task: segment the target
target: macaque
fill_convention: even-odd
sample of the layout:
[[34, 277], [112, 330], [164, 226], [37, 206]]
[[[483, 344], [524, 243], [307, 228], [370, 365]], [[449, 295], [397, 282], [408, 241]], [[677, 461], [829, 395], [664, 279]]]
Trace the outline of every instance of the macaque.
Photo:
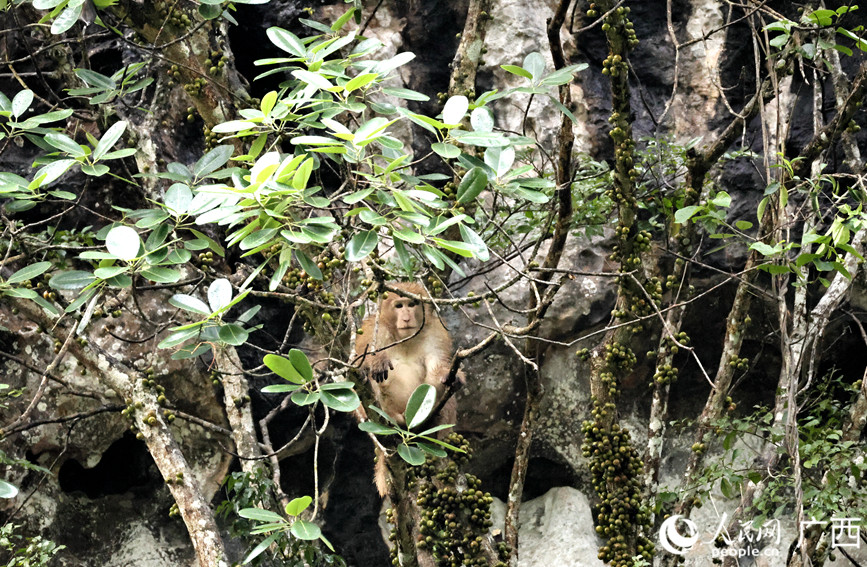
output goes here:
[[[445, 390], [445, 380], [448, 374], [452, 351], [451, 338], [430, 305], [390, 292], [382, 302], [379, 315], [367, 316], [362, 323], [362, 333], [357, 337], [356, 350], [360, 367], [369, 378], [377, 401], [381, 408], [400, 424], [405, 425], [404, 413], [406, 404], [414, 390], [423, 382], [435, 387], [440, 397]], [[395, 285], [399, 289], [421, 297], [425, 292], [421, 285], [411, 283]], [[448, 415], [449, 403], [443, 409], [444, 417], [454, 417]]]
[[[451, 338], [430, 305], [389, 291], [388, 297], [382, 301], [379, 314], [366, 317], [362, 323], [362, 331], [356, 341], [357, 364], [370, 379], [375, 398], [380, 408], [402, 425], [406, 424], [404, 413], [409, 397], [419, 385], [426, 383], [436, 388], [438, 400], [445, 390], [445, 381], [448, 375], [452, 351]], [[384, 456], [379, 454], [375, 474], [375, 482], [381, 496], [387, 495], [387, 474]], [[451, 397], [435, 420], [436, 424], [456, 422], [456, 400]], [[425, 291], [419, 284], [405, 283], [394, 287], [422, 297]]]

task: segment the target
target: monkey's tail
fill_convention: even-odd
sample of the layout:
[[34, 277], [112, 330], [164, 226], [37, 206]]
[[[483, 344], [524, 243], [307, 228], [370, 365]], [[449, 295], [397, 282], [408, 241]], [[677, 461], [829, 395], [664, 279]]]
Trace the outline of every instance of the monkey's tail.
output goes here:
[[388, 472], [386, 462], [386, 455], [377, 447], [375, 448], [376, 460], [374, 478], [374, 482], [377, 488], [379, 495], [383, 498], [389, 494]]

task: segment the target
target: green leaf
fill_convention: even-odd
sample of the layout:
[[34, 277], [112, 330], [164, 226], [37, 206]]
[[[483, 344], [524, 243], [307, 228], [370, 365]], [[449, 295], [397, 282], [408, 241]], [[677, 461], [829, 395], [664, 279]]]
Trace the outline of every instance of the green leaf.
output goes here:
[[693, 205], [694, 206], [688, 206], [677, 210], [674, 216], [675, 222], [679, 224], [684, 224], [693, 216], [700, 211], [702, 207]]
[[302, 496], [304, 497], [295, 498], [286, 505], [285, 512], [288, 516], [298, 516], [306, 509], [307, 509], [312, 502], [312, 498], [309, 496]]
[[110, 171], [110, 169], [107, 165], [103, 164], [84, 164], [80, 166], [83, 174], [94, 177], [100, 177], [104, 175]]
[[34, 180], [41, 179], [39, 183], [35, 186], [46, 186], [61, 176], [73, 165], [79, 162], [75, 160], [69, 159], [61, 159], [47, 164], [38, 170], [34, 176]]
[[213, 132], [218, 133], [232, 133], [247, 130], [256, 127], [256, 123], [251, 121], [243, 120], [233, 120], [215, 125], [212, 129]]
[[249, 332], [238, 324], [227, 324], [220, 327], [218, 334], [220, 340], [227, 344], [234, 346], [241, 346], [246, 342], [249, 336]]
[[484, 158], [485, 163], [496, 173], [497, 177], [503, 177], [510, 169], [515, 160], [515, 152], [514, 148], [510, 146], [504, 147], [490, 147], [485, 151]]
[[374, 140], [382, 136], [382, 132], [391, 124], [396, 120], [389, 120], [383, 117], [375, 117], [362, 124], [354, 134], [352, 142], [357, 146], [363, 146]]
[[106, 153], [101, 160], [106, 161], [116, 159], [120, 159], [134, 155], [138, 150], [135, 148], [125, 148], [117, 150]]
[[782, 265], [770, 263], [757, 266], [760, 269], [773, 275], [777, 275], [789, 273], [793, 271], [789, 265]]
[[345, 84], [344, 87], [345, 92], [349, 93], [353, 91], [364, 87], [368, 85], [372, 82], [379, 76], [378, 73], [366, 73], [357, 76]]
[[46, 300], [41, 296], [37, 294], [35, 297], [29, 298], [36, 303], [45, 310], [55, 315], [59, 315], [60, 313], [56, 306]]
[[261, 391], [265, 393], [281, 393], [294, 392], [298, 390], [301, 386], [297, 385], [283, 384], [276, 384], [263, 387]]
[[750, 222], [745, 220], [739, 220], [735, 222], [736, 229], [737, 228], [743, 231], [748, 230], [753, 227], [753, 223]]
[[176, 270], [168, 268], [156, 266], [151, 266], [145, 268], [140, 272], [142, 276], [157, 283], [174, 283], [180, 280], [181, 276], [180, 272]]
[[323, 275], [317, 264], [303, 251], [299, 249], [295, 249], [295, 256], [304, 271], [311, 277], [316, 280], [321, 281], [323, 280]]
[[208, 288], [207, 293], [208, 303], [212, 312], [216, 312], [226, 307], [232, 302], [233, 292], [232, 286], [228, 279], [224, 278], [220, 278], [213, 281]]
[[314, 377], [313, 370], [306, 354], [302, 351], [298, 349], [291, 349], [288, 354], [288, 357], [292, 365], [298, 373], [307, 382], [312, 381]]
[[296, 405], [303, 406], [310, 405], [315, 403], [319, 401], [320, 397], [319, 391], [315, 392], [297, 391], [291, 395], [291, 399]]
[[379, 435], [390, 435], [395, 434], [398, 432], [393, 428], [371, 421], [367, 421], [359, 424], [358, 426], [362, 431]]
[[366, 198], [374, 192], [375, 188], [370, 187], [370, 188], [360, 190], [352, 193], [342, 198], [344, 202], [351, 205], [361, 201]]
[[175, 331], [171, 333], [163, 340], [158, 344], [158, 348], [170, 348], [180, 344], [193, 337], [197, 336], [200, 332], [200, 325], [196, 325], [192, 328]]
[[442, 123], [449, 125], [454, 125], [459, 124], [465, 115], [469, 107], [469, 102], [466, 96], [460, 95], [449, 97], [445, 104], [442, 113]]
[[428, 436], [434, 433], [454, 426], [454, 424], [441, 424], [430, 428], [418, 434], [420, 436]]
[[490, 254], [487, 246], [481, 236], [468, 226], [462, 223], [459, 228], [463, 241], [473, 249], [473, 255], [482, 262], [487, 262], [490, 258]]
[[533, 77], [531, 73], [521, 67], [513, 65], [501, 65], [501, 67], [508, 72], [525, 78], [531, 81]]
[[284, 379], [295, 384], [302, 385], [307, 382], [294, 367], [289, 359], [282, 356], [271, 354], [267, 354], [263, 360], [264, 364], [273, 372]]
[[306, 189], [315, 161], [312, 157], [305, 160], [295, 172], [293, 176], [292, 183], [293, 188], [297, 190], [302, 191]]
[[210, 151], [199, 159], [193, 167], [193, 175], [198, 178], [202, 178], [215, 171], [227, 163], [233, 154], [234, 147], [230, 145], [221, 145]]
[[801, 268], [806, 264], [812, 262], [821, 257], [817, 254], [807, 253], [799, 255], [796, 259], [795, 262], [796, 267]]
[[17, 118], [24, 114], [29, 108], [34, 98], [34, 94], [30, 89], [19, 91], [13, 98], [11, 104], [11, 110], [13, 117]]
[[278, 523], [286, 521], [282, 516], [274, 512], [259, 508], [246, 508], [239, 511], [237, 514], [243, 518], [254, 520], [259, 522]]
[[728, 208], [731, 203], [731, 196], [727, 192], [723, 191], [719, 191], [714, 197], [711, 201], [716, 206], [723, 208]]
[[127, 126], [127, 122], [123, 121], [120, 121], [111, 126], [103, 135], [99, 142], [94, 148], [92, 155], [93, 160], [99, 160], [110, 150], [123, 134]]
[[291, 526], [290, 531], [296, 538], [303, 540], [314, 540], [319, 539], [321, 535], [321, 531], [318, 525], [307, 521], [298, 519]]
[[722, 478], [720, 482], [720, 490], [724, 497], [729, 498], [729, 499], [733, 498], [736, 494], [731, 483], [726, 478]]
[[48, 192], [48, 194], [54, 197], [66, 200], [75, 200], [78, 196], [74, 193], [66, 191], [58, 190], [53, 190]]
[[543, 78], [540, 82], [542, 85], [557, 86], [569, 83], [573, 80], [575, 73], [588, 67], [588, 64], [580, 64], [576, 65], [573, 65], [554, 71]]
[[432, 144], [431, 148], [434, 152], [443, 157], [449, 159], [454, 158], [460, 155], [461, 151], [459, 148], [451, 144], [438, 142]]
[[141, 246], [141, 241], [138, 234], [133, 228], [125, 226], [116, 226], [109, 231], [106, 237], [106, 246], [109, 253], [118, 258], [125, 261], [129, 261], [138, 257]]
[[425, 240], [424, 236], [421, 235], [414, 231], [407, 228], [392, 228], [392, 235], [406, 242], [413, 244], [422, 244]]
[[440, 247], [464, 257], [474, 257], [474, 249], [463, 242], [436, 238], [431, 239]]
[[188, 211], [193, 199], [193, 195], [191, 189], [186, 184], [180, 183], [175, 183], [169, 187], [164, 197], [165, 206], [172, 215], [177, 216], [184, 214]]
[[199, 299], [189, 295], [183, 294], [174, 294], [169, 300], [169, 304], [180, 309], [202, 315], [210, 315], [211, 311], [208, 306], [208, 305]]
[[357, 262], [368, 256], [376, 247], [378, 242], [378, 236], [376, 232], [371, 230], [357, 233], [351, 238], [346, 248], [345, 255], [346, 259], [350, 262]]
[[427, 244], [424, 244], [420, 249], [425, 258], [433, 264], [436, 268], [440, 270], [444, 269], [445, 265], [445, 258], [439, 251]]
[[488, 181], [487, 176], [482, 168], [478, 167], [474, 167], [466, 172], [459, 185], [457, 192], [457, 203], [461, 204], [473, 201], [486, 187]]
[[7, 482], [4, 480], [0, 480], [0, 498], [9, 499], [13, 498], [17, 495], [19, 491], [17, 487], [12, 484]]
[[755, 250], [765, 256], [770, 256], [775, 254], [780, 251], [775, 247], [773, 247], [763, 242], [755, 242], [749, 247], [751, 250]]
[[757, 210], [757, 218], [759, 222], [761, 222], [764, 212], [768, 202], [768, 197], [764, 197], [758, 205]]
[[433, 456], [443, 458], [447, 456], [447, 452], [443, 449], [434, 445], [425, 442], [418, 441], [417, 446], [426, 453], [427, 453]]
[[430, 97], [421, 93], [405, 88], [388, 87], [381, 90], [384, 94], [407, 100], [418, 101], [424, 102], [430, 100]]
[[51, 262], [46, 261], [42, 262], [38, 262], [20, 269], [14, 273], [6, 280], [6, 284], [13, 285], [28, 280], [32, 279], [42, 274], [52, 266]]
[[52, 289], [69, 291], [83, 288], [97, 280], [91, 272], [77, 270], [64, 272], [54, 275], [49, 281], [49, 285]]
[[83, 2], [76, 4], [70, 3], [55, 19], [51, 26], [50, 30], [52, 34], [57, 35], [64, 33], [72, 27], [79, 18], [82, 12], [83, 6]]
[[92, 87], [96, 87], [103, 90], [114, 90], [117, 86], [116, 82], [111, 78], [100, 73], [87, 69], [75, 69], [74, 72], [83, 82]]
[[[168, 254], [169, 250], [165, 247], [161, 246], [165, 241], [169, 233], [172, 229], [168, 224], [158, 224], [148, 237], [145, 243], [145, 249], [150, 252], [146, 257], [149, 264], [156, 265], [160, 264]], [[207, 247], [204, 242], [202, 248]]]
[[459, 223], [468, 222], [472, 222], [472, 219], [466, 215], [462, 214], [459, 214], [442, 221], [443, 217], [439, 216], [435, 219], [435, 223], [431, 223], [430, 229], [426, 233], [431, 236], [434, 236], [444, 231], [449, 227]]
[[241, 250], [252, 250], [270, 242], [278, 234], [279, 230], [278, 228], [257, 229], [241, 240], [238, 246]]
[[454, 130], [450, 133], [457, 141], [464, 144], [482, 147], [487, 147], [506, 146], [510, 145], [509, 139], [500, 134], [491, 132], [461, 132]]
[[347, 381], [339, 381], [337, 382], [333, 382], [322, 384], [319, 386], [320, 391], [327, 391], [331, 392], [336, 391], [354, 391], [354, 383]]
[[530, 52], [523, 60], [522, 67], [532, 75], [534, 82], [538, 82], [544, 74], [546, 67], [545, 58], [538, 52]]
[[424, 452], [413, 446], [409, 446], [405, 443], [401, 443], [397, 448], [398, 453], [402, 459], [411, 465], [416, 466], [422, 465], [426, 461]]
[[52, 131], [46, 134], [43, 139], [50, 145], [55, 148], [71, 155], [77, 158], [85, 157], [86, 153], [82, 147], [69, 137], [61, 133]]
[[284, 29], [277, 27], [271, 27], [266, 32], [266, 34], [273, 44], [279, 48], [289, 53], [298, 57], [306, 57], [306, 49], [302, 41], [292, 33]]
[[494, 119], [492, 111], [486, 107], [477, 107], [471, 112], [470, 121], [471, 125], [474, 131], [479, 132], [492, 132], [494, 125]]
[[397, 424], [394, 418], [393, 418], [384, 411], [373, 405], [371, 405], [367, 408], [378, 414], [383, 419], [388, 423], [396, 426]]
[[335, 86], [324, 77], [320, 74], [304, 70], [292, 70], [292, 75], [303, 82], [316, 87], [322, 90], [328, 90]]
[[223, 12], [222, 7], [218, 5], [211, 5], [204, 2], [207, 0], [202, 0], [202, 3], [198, 7], [198, 11], [201, 16], [204, 20], [213, 20], [219, 17]]
[[98, 290], [96, 287], [92, 287], [85, 290], [72, 302], [66, 307], [65, 312], [70, 313], [75, 312], [97, 294]]
[[436, 389], [432, 386], [428, 384], [421, 384], [414, 391], [407, 402], [405, 413], [405, 417], [409, 430], [423, 423], [429, 416], [436, 402]]
[[104, 279], [110, 279], [125, 273], [130, 269], [126, 266], [112, 266], [110, 267], [106, 267], [98, 268], [94, 270], [94, 275], [99, 278]]
[[352, 412], [361, 404], [358, 396], [353, 390], [340, 390], [332, 391], [320, 389], [321, 399], [323, 404], [337, 411], [344, 412]]

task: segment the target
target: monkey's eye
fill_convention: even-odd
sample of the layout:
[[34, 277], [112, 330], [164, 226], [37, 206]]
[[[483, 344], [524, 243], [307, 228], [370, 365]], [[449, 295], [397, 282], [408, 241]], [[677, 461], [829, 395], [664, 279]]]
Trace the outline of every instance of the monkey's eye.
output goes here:
[[410, 307], [414, 307], [418, 305], [418, 301], [414, 300], [412, 300], [409, 304]]
[[395, 308], [399, 309], [403, 308], [403, 303], [401, 302], [396, 302], [395, 304]]

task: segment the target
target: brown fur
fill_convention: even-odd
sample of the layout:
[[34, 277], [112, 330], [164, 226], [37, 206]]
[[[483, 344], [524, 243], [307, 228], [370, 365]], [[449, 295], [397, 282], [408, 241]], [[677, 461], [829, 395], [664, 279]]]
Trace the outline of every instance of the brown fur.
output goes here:
[[[378, 405], [401, 425], [405, 425], [404, 411], [408, 400], [414, 390], [424, 382], [436, 388], [438, 398], [444, 393], [452, 351], [451, 338], [430, 305], [390, 292], [387, 298], [382, 301], [379, 315], [369, 315], [362, 323], [362, 333], [357, 337], [356, 346], [358, 365], [371, 380], [371, 385]], [[387, 474], [384, 455], [378, 455], [375, 481], [382, 496], [387, 493]], [[450, 398], [435, 423], [454, 423], [456, 411], [455, 400]], [[394, 286], [399, 289], [418, 296], [425, 296], [426, 292], [419, 284], [405, 283]]]

